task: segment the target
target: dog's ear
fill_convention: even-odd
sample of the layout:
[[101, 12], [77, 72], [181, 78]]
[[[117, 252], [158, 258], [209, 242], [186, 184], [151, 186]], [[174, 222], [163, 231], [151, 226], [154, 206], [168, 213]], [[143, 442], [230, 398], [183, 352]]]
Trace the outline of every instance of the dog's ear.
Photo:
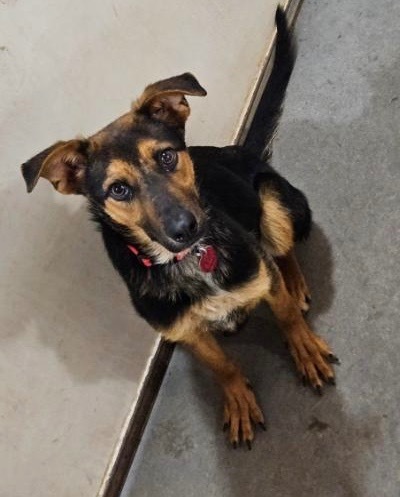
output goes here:
[[143, 93], [133, 105], [133, 110], [139, 113], [143, 113], [154, 119], [179, 128], [183, 129], [186, 121], [190, 113], [190, 108], [184, 95], [199, 96], [204, 96], [208, 93], [201, 86], [195, 77], [189, 73], [185, 73], [177, 76], [157, 82], [146, 87]]
[[88, 142], [85, 140], [76, 139], [65, 142], [61, 141], [56, 143], [35, 156], [21, 166], [22, 174], [25, 180], [28, 192], [32, 191], [40, 177], [44, 177], [51, 182], [56, 190], [63, 194], [82, 193], [84, 171], [87, 164], [87, 156]]

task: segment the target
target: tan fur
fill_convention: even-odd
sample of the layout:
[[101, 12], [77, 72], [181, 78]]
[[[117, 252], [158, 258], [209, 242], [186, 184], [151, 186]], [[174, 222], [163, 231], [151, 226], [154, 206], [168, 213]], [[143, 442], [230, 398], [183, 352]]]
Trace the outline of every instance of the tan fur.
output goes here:
[[260, 192], [260, 196], [262, 207], [262, 213], [260, 225], [264, 243], [266, 243], [268, 251], [274, 256], [282, 256], [288, 253], [294, 245], [294, 235], [292, 222], [289, 213], [280, 201], [277, 194], [268, 187], [263, 187]]
[[135, 143], [141, 162], [141, 166], [150, 171], [155, 169], [159, 167], [155, 160], [155, 156], [157, 152], [164, 150], [171, 147], [171, 144], [168, 142], [161, 142], [155, 139], [144, 138], [139, 140]]
[[[165, 90], [161, 89], [156, 85], [149, 85], [144, 91], [140, 97], [133, 103], [132, 107], [133, 111], [140, 111], [144, 106], [152, 105], [154, 109], [162, 101], [170, 100], [171, 106], [176, 106], [180, 105], [183, 97], [183, 93], [178, 91], [169, 89]], [[188, 107], [188, 106], [186, 101], [185, 106]]]
[[137, 169], [127, 162], [120, 159], [113, 159], [108, 166], [106, 174], [106, 179], [103, 184], [103, 189], [106, 190], [108, 189], [110, 185], [117, 181], [122, 181], [132, 186], [139, 184], [141, 180], [141, 176]]
[[144, 229], [140, 226], [141, 222], [145, 215], [145, 211], [139, 203], [133, 204], [127, 204], [110, 199], [107, 199], [105, 203], [105, 211], [114, 221], [127, 228], [145, 250], [147, 255], [151, 257], [155, 263], [166, 263], [173, 259], [174, 255], [162, 245], [155, 241], [151, 240]]
[[255, 307], [262, 299], [269, 290], [271, 285], [271, 277], [263, 261], [261, 261], [258, 273], [254, 278], [238, 288], [230, 291], [218, 290], [216, 295], [208, 297], [199, 303], [192, 305], [182, 318], [175, 322], [172, 328], [165, 330], [160, 330], [165, 338], [171, 341], [191, 342], [191, 334], [197, 330], [207, 330], [210, 322], [223, 320], [226, 315], [238, 308], [243, 308], [249, 311]]
[[142, 94], [133, 104], [132, 109], [134, 113], [145, 113], [155, 119], [178, 126], [182, 128], [190, 113], [190, 108], [184, 95], [205, 96], [206, 92], [192, 75], [187, 73], [148, 85]]
[[153, 117], [168, 123], [183, 126], [190, 114], [190, 108], [185, 97], [181, 93], [168, 91], [158, 93], [155, 97], [148, 97], [145, 95], [134, 105], [134, 109], [138, 109], [146, 105], [149, 114]]
[[[198, 220], [201, 218], [202, 213], [197, 202], [192, 201], [198, 199], [198, 194], [195, 183], [194, 167], [189, 154], [185, 151], [178, 151], [178, 162], [176, 170], [171, 174], [166, 177], [166, 187], [171, 195], [177, 199], [182, 204], [195, 215]], [[141, 167], [146, 171], [156, 170], [158, 171], [160, 167], [154, 158], [156, 153], [171, 147], [171, 144], [167, 142], [162, 142], [152, 139], [142, 139], [137, 141], [137, 149], [140, 157]]]
[[331, 352], [326, 342], [314, 333], [306, 322], [297, 303], [287, 290], [284, 280], [279, 272], [279, 281], [276, 290], [267, 294], [266, 299], [272, 310], [286, 339], [297, 368], [304, 380], [308, 381], [314, 388], [318, 389], [322, 387], [324, 381], [333, 381], [334, 377], [334, 372], [332, 367], [329, 362], [329, 356], [331, 356]]
[[186, 344], [194, 355], [213, 372], [224, 393], [224, 426], [229, 429], [229, 438], [231, 443], [238, 444], [239, 440], [239, 432], [241, 429], [241, 436], [249, 446], [254, 437], [252, 422], [258, 424], [263, 424], [264, 420], [262, 412], [258, 405], [254, 394], [247, 380], [242, 373], [239, 368], [232, 360], [228, 358], [212, 335], [208, 331], [198, 332], [194, 331], [189, 338]]
[[[147, 254], [157, 263], [166, 263], [174, 258], [174, 254], [166, 249], [160, 244], [150, 239], [141, 226], [145, 220], [151, 220], [152, 225], [161, 230], [159, 217], [151, 200], [147, 198], [143, 178], [144, 173], [160, 168], [154, 159], [156, 152], [171, 147], [169, 142], [160, 142], [154, 139], [143, 139], [138, 141], [136, 145], [140, 158], [140, 166], [138, 167], [120, 159], [113, 159], [107, 169], [107, 177], [103, 184], [104, 191], [115, 181], [124, 181], [130, 185], [137, 188], [138, 193], [131, 202], [121, 202], [108, 197], [105, 202], [105, 211], [115, 222], [126, 227], [130, 231], [146, 250]], [[170, 193], [196, 215], [199, 221], [202, 213], [194, 199], [198, 198], [195, 182], [193, 167], [189, 154], [182, 151], [179, 155], [179, 163], [176, 171], [166, 179], [166, 187]]]
[[172, 176], [170, 181], [171, 185], [179, 191], [192, 194], [195, 193], [197, 194], [195, 183], [195, 178], [194, 169], [192, 161], [188, 152], [184, 151], [180, 151], [178, 154], [179, 160], [177, 168], [174, 175]]
[[132, 231], [138, 226], [143, 217], [143, 210], [140, 205], [133, 205], [132, 203], [124, 202], [119, 202], [109, 197], [105, 201], [105, 205], [104, 210], [114, 221]]
[[199, 84], [195, 77], [189, 73], [185, 73], [174, 77], [155, 82], [147, 86], [140, 97], [136, 101], [133, 105], [134, 110], [140, 110], [145, 106], [155, 99], [168, 95], [182, 95], [205, 96], [206, 92]]
[[172, 253], [159, 243], [150, 239], [146, 232], [141, 226], [143, 220], [147, 217], [151, 217], [154, 223], [159, 223], [158, 219], [154, 212], [153, 206], [147, 202], [119, 202], [110, 198], [106, 198], [104, 210], [114, 221], [128, 229], [145, 250], [147, 255], [151, 257], [155, 263], [166, 263], [170, 261], [174, 258], [174, 254]]
[[39, 175], [51, 182], [55, 189], [62, 194], [66, 194], [79, 193], [84, 171], [82, 165], [84, 159], [78, 152], [81, 142], [77, 139], [63, 142], [50, 153], [44, 161], [40, 170]]
[[292, 249], [286, 256], [276, 258], [276, 262], [281, 272], [288, 291], [297, 303], [300, 309], [304, 312], [308, 311], [309, 305], [310, 293], [304, 277], [299, 265], [295, 254]]
[[173, 175], [170, 177], [167, 188], [171, 195], [177, 199], [181, 204], [186, 206], [186, 208], [194, 214], [200, 224], [204, 217], [204, 213], [198, 202], [199, 196], [195, 182], [195, 177], [193, 164], [188, 153], [184, 151], [178, 153], [179, 160], [178, 165]]
[[230, 359], [226, 355], [208, 329], [210, 322], [220, 320], [237, 308], [245, 308], [249, 313], [271, 289], [271, 276], [264, 262], [261, 261], [258, 273], [254, 278], [238, 288], [229, 292], [222, 291], [198, 304], [193, 305], [189, 310], [179, 321], [175, 323], [172, 329], [163, 331], [163, 336], [172, 341], [178, 341], [188, 346], [195, 356], [213, 371], [224, 393], [224, 424], [229, 430], [229, 438], [231, 443], [238, 444], [240, 435], [250, 447], [254, 436], [252, 422], [263, 425], [264, 421], [263, 415], [253, 392], [239, 367]]
[[[177, 168], [169, 178], [170, 184], [175, 185], [180, 189], [186, 190], [195, 188], [195, 183], [194, 167], [188, 152], [184, 151], [178, 151], [178, 163]], [[155, 157], [157, 153], [172, 147], [171, 143], [165, 142], [161, 142], [154, 139], [141, 139], [137, 141], [136, 145], [140, 158], [142, 167], [143, 167], [149, 170], [156, 168], [158, 170], [159, 166], [156, 162]]]

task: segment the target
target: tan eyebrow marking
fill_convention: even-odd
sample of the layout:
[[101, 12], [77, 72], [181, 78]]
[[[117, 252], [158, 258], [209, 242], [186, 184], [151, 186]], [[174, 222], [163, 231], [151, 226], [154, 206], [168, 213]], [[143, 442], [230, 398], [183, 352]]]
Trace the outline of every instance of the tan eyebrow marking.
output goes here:
[[166, 141], [161, 142], [155, 139], [151, 138], [145, 138], [138, 140], [137, 144], [136, 144], [140, 159], [141, 159], [144, 166], [149, 165], [155, 165], [154, 156], [155, 152], [163, 150], [167, 148], [172, 148], [172, 144]]
[[110, 162], [107, 168], [106, 174], [107, 176], [103, 184], [103, 189], [106, 190], [113, 182], [118, 181], [124, 181], [129, 184], [133, 186], [141, 181], [141, 176], [135, 167], [127, 162], [120, 159], [115, 159]]

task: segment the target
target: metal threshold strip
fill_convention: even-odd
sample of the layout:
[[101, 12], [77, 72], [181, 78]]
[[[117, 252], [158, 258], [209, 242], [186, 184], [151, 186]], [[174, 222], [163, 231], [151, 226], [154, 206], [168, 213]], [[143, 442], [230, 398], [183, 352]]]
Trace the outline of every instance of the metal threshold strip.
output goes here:
[[[174, 350], [175, 345], [160, 339], [156, 347], [155, 352], [150, 361], [135, 406], [129, 416], [111, 462], [107, 470], [97, 497], [118, 497], [121, 492], [141, 439], [152, 409]], [[267, 48], [265, 58], [252, 89], [248, 97], [232, 140], [231, 144], [242, 144], [245, 139], [258, 105], [262, 92], [266, 85], [272, 68], [275, 40], [275, 35]], [[285, 9], [292, 29], [304, 0], [288, 0]]]

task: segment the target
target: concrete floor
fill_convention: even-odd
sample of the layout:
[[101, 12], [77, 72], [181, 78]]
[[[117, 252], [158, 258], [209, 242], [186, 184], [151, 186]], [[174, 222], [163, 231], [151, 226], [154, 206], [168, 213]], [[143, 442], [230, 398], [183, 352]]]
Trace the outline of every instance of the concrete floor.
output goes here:
[[258, 434], [252, 451], [230, 449], [221, 429], [221, 398], [209, 375], [182, 350], [175, 352], [124, 491], [124, 497], [188, 496], [195, 497], [265, 497], [400, 497], [400, 445], [399, 412], [400, 408], [399, 257], [400, 68], [399, 57], [400, 35], [400, 4], [395, 0], [305, 0], [297, 25], [299, 55], [274, 153], [274, 165], [307, 193], [315, 214], [315, 225], [311, 238], [299, 251], [313, 295], [313, 306], [310, 318], [314, 328], [329, 340], [343, 363], [337, 368], [338, 382], [337, 388], [329, 387], [321, 399], [299, 385], [286, 352], [264, 311], [258, 311], [240, 337], [223, 339], [226, 348], [239, 359], [254, 385], [268, 420], [268, 432]]

